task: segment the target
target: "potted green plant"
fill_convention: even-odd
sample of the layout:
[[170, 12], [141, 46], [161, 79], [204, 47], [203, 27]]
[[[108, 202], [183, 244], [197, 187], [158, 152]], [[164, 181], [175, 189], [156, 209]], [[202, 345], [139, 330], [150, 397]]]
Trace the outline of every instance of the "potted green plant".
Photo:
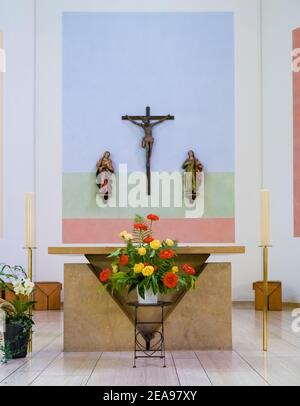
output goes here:
[[14, 300], [9, 300], [0, 299], [0, 308], [5, 316], [4, 344], [0, 348], [3, 353], [4, 361], [9, 359], [26, 357], [27, 353], [27, 348], [30, 335], [32, 328], [33, 322], [31, 314], [31, 310], [34, 303], [31, 299], [34, 285], [27, 277], [26, 273], [22, 267], [18, 266], [11, 267], [7, 265], [2, 265], [0, 268], [0, 287], [10, 291], [14, 294]]

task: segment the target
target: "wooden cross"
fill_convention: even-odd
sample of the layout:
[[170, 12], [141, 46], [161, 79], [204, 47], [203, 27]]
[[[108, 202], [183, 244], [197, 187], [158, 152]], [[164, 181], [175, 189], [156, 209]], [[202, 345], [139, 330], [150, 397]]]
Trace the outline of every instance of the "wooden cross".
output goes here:
[[146, 149], [146, 163], [147, 185], [147, 194], [150, 195], [151, 193], [151, 157], [154, 140], [152, 133], [152, 128], [156, 125], [161, 123], [167, 120], [173, 120], [176, 118], [170, 115], [162, 116], [151, 116], [150, 111], [149, 105], [146, 109], [146, 114], [143, 116], [122, 116], [122, 120], [129, 120], [134, 124], [140, 127], [144, 130], [144, 136], [142, 140], [142, 145], [141, 143], [142, 148]]

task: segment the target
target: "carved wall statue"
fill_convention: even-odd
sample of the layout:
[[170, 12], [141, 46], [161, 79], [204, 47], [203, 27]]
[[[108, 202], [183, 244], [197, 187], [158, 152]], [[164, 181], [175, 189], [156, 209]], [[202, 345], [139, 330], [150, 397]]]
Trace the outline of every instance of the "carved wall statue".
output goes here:
[[114, 169], [112, 161], [110, 158], [110, 152], [106, 151], [103, 155], [101, 159], [97, 162], [96, 169], [96, 183], [99, 189], [98, 194], [102, 197], [105, 202], [111, 197], [112, 193], [112, 174], [114, 173]]
[[201, 162], [195, 157], [194, 151], [190, 150], [188, 153], [188, 157], [183, 164], [182, 168], [184, 171], [184, 192], [185, 196], [189, 198], [193, 202], [197, 197], [202, 178], [203, 166]]

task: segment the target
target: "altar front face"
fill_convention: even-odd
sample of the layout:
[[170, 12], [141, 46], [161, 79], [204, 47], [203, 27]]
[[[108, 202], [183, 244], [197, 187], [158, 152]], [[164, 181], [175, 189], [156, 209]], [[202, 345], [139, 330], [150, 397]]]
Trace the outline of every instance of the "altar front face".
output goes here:
[[[110, 259], [106, 256], [113, 248], [73, 247], [49, 248], [49, 253], [55, 254], [78, 253], [84, 254], [89, 261], [89, 264], [65, 264], [64, 275], [64, 351], [124, 351], [133, 349], [134, 331], [133, 323], [134, 319], [133, 309], [127, 303], [136, 299], [135, 291], [129, 295], [117, 293], [112, 294], [103, 287], [97, 276], [98, 270], [110, 265]], [[245, 252], [244, 247], [193, 247], [189, 248], [180, 248], [177, 261], [179, 266], [187, 262], [196, 268], [200, 266], [204, 269], [193, 291], [176, 291], [163, 299], [172, 301], [172, 305], [165, 310], [165, 342], [167, 350], [202, 350], [207, 349], [228, 350], [232, 348], [232, 327], [231, 264], [227, 262], [206, 262], [210, 255], [216, 253], [226, 253], [235, 254]], [[141, 314], [143, 321], [152, 320], [156, 317], [156, 309], [148, 309]], [[140, 327], [143, 334], [150, 327], [145, 324]]]

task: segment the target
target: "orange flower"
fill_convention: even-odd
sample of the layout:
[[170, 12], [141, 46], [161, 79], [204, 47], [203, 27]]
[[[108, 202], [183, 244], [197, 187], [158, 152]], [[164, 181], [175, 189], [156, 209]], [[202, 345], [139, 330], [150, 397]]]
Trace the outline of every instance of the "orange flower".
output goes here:
[[178, 282], [178, 276], [172, 272], [167, 272], [169, 273], [166, 273], [163, 279], [163, 282], [166, 287], [171, 289], [176, 287]]
[[154, 241], [154, 238], [150, 236], [146, 237], [143, 241], [144, 243], [149, 244], [153, 241]]
[[196, 273], [195, 269], [191, 266], [187, 264], [184, 264], [182, 267], [183, 270], [186, 274], [191, 275], [195, 275]]
[[142, 223], [136, 223], [135, 225], [134, 223], [134, 228], [138, 230], [145, 231], [148, 229], [147, 225]]
[[119, 261], [120, 266], [126, 266], [128, 264], [129, 260], [129, 259], [128, 255], [120, 255], [119, 260]]
[[112, 273], [111, 269], [107, 268], [104, 269], [100, 272], [99, 277], [100, 281], [104, 283], [108, 281]]
[[161, 257], [159, 258], [166, 259], [170, 259], [174, 257], [175, 253], [172, 249], [165, 249], [161, 251], [159, 255]]
[[148, 219], [152, 221], [158, 221], [159, 220], [159, 216], [158, 216], [154, 214], [150, 214], [147, 216], [147, 220]]

